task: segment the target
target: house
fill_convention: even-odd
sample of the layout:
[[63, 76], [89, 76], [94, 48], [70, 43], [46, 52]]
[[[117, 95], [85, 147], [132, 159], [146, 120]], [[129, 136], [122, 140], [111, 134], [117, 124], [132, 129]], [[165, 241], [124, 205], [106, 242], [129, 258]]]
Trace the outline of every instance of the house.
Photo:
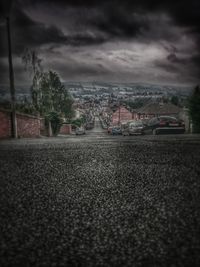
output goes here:
[[121, 123], [129, 121], [133, 119], [133, 115], [132, 112], [131, 112], [126, 108], [124, 106], [120, 106], [120, 108], [119, 106], [115, 112], [113, 112], [111, 121], [112, 125], [119, 125]]
[[170, 103], [166, 103], [160, 102], [162, 103], [156, 102], [151, 102], [137, 110], [137, 114], [135, 118], [138, 119], [149, 119], [156, 116], [162, 116], [160, 115], [166, 116], [170, 116], [179, 117], [179, 115], [182, 109], [179, 107]]

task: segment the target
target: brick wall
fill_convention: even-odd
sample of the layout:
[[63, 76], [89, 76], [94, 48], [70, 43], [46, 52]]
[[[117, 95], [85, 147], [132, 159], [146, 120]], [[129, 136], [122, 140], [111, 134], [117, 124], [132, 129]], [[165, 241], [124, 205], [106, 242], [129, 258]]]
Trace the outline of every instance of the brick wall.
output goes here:
[[[18, 137], [39, 137], [40, 135], [40, 118], [33, 116], [25, 114], [18, 113], [16, 114], [17, 124], [17, 131]], [[11, 112], [7, 110], [0, 110], [0, 138], [7, 138], [11, 137]]]
[[39, 137], [40, 135], [40, 119], [37, 117], [32, 116], [25, 114], [17, 114], [17, 128], [18, 136], [21, 137]]
[[47, 136], [47, 130], [45, 124], [45, 120], [46, 119], [42, 118], [40, 120], [40, 134], [44, 136]]
[[58, 133], [63, 134], [71, 134], [71, 124], [63, 124], [60, 129], [60, 132]]
[[5, 138], [10, 137], [11, 131], [11, 124], [10, 122], [11, 116], [10, 112], [2, 111], [0, 109], [0, 138]]

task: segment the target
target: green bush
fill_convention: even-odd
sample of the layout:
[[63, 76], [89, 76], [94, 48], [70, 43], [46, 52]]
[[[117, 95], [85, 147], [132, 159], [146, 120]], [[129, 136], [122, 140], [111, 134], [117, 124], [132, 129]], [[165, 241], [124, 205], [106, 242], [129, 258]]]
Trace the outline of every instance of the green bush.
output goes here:
[[83, 114], [81, 117], [70, 121], [71, 124], [77, 127], [79, 127], [84, 124], [86, 123], [86, 116]]
[[75, 120], [71, 120], [71, 124], [75, 126], [80, 127], [82, 124], [82, 120], [81, 119], [77, 119]]

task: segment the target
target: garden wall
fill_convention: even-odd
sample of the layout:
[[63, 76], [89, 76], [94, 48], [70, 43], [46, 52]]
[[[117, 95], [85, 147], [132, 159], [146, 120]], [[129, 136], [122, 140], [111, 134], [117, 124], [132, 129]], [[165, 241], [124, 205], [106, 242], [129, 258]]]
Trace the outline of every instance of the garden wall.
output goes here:
[[[28, 115], [29, 114], [16, 113], [17, 129], [17, 136], [20, 137], [39, 137], [40, 135], [40, 118], [36, 116]], [[11, 137], [11, 111], [7, 110], [2, 110], [1, 108], [0, 113], [0, 138], [7, 138]]]
[[10, 137], [11, 133], [11, 116], [10, 112], [5, 112], [7, 111], [0, 110], [0, 138], [6, 138]]
[[60, 134], [71, 134], [72, 129], [71, 128], [71, 124], [63, 124], [60, 129], [59, 135]]

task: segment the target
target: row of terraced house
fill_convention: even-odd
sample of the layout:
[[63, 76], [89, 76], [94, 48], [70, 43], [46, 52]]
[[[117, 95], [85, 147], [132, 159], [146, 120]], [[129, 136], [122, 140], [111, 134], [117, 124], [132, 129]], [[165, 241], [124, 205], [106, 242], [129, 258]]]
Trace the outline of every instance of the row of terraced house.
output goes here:
[[102, 113], [102, 115], [108, 124], [113, 125], [118, 125], [125, 122], [133, 120], [147, 120], [153, 117], [160, 116], [171, 116], [184, 120], [187, 132], [191, 132], [191, 123], [188, 114], [188, 110], [185, 108], [181, 108], [171, 103], [155, 102], [151, 102], [146, 105], [136, 110], [131, 110], [124, 106], [119, 107], [114, 111], [113, 112], [110, 108], [106, 108]]

